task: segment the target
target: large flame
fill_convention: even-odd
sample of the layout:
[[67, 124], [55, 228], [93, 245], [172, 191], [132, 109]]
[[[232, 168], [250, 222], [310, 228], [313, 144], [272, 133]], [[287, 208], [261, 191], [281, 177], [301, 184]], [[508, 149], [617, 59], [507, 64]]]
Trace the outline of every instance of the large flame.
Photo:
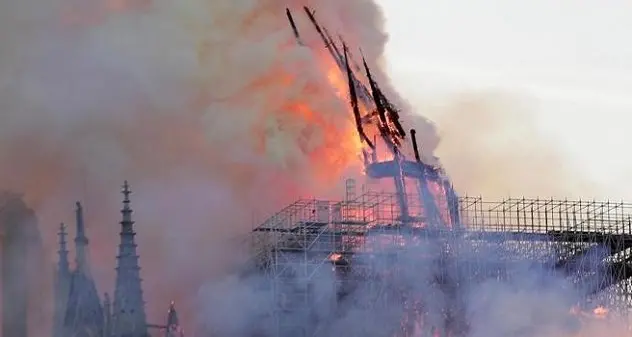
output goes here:
[[[340, 109], [334, 112], [340, 114], [339, 118], [331, 118], [331, 112], [322, 111], [320, 107], [315, 106], [305, 101], [302, 95], [285, 100], [281, 100], [280, 115], [267, 116], [279, 120], [278, 128], [283, 128], [287, 125], [303, 125], [296, 137], [297, 145], [301, 152], [310, 154], [310, 166], [317, 168], [314, 172], [317, 178], [324, 183], [331, 183], [340, 179], [342, 173], [348, 168], [358, 169], [360, 165], [361, 151], [363, 146], [358, 136], [352, 117], [350, 108], [344, 109], [347, 107], [348, 97], [347, 91], [348, 85], [339, 68], [322, 53], [315, 53], [319, 59], [312, 66], [319, 67], [331, 87], [319, 88], [315, 86], [305, 86], [305, 97], [320, 96], [325, 100], [338, 100]], [[267, 129], [263, 134], [259, 134], [261, 154], [265, 154], [269, 151], [274, 151], [274, 143], [266, 139]], [[287, 74], [280, 74], [280, 80], [284, 81], [288, 87], [299, 85], [300, 79]], [[314, 144], [315, 137], [319, 142]]]
[[[24, 193], [30, 205], [37, 210], [50, 257], [55, 249], [55, 224], [64, 221], [72, 224], [72, 204], [78, 199], [84, 201], [94, 275], [102, 291], [112, 290], [114, 267], [113, 251], [118, 239], [119, 204], [118, 185], [128, 178], [136, 194], [133, 199], [149, 318], [161, 319], [163, 306], [175, 297], [182, 306], [183, 325], [191, 325], [198, 288], [233, 264], [226, 251], [235, 249], [229, 238], [250, 230], [256, 210], [262, 215], [299, 196], [339, 195], [336, 184], [348, 173], [357, 174], [361, 171], [360, 143], [349, 107], [346, 79], [329, 56], [307, 20], [296, 18], [306, 48], [297, 44], [285, 16], [286, 6], [299, 12], [304, 4], [316, 8], [322, 24], [334, 34], [342, 33], [350, 46], [361, 47], [378, 80], [387, 77], [377, 68], [387, 38], [381, 28], [381, 15], [375, 2], [363, 0], [329, 1], [287, 0], [229, 1], [191, 0], [26, 0], [0, 3], [0, 31], [3, 37], [0, 52], [0, 186]], [[381, 82], [389, 97], [395, 100], [386, 84]]]
[[[250, 230], [253, 210], [268, 212], [299, 195], [317, 196], [329, 193], [347, 172], [361, 172], [360, 144], [347, 100], [347, 82], [306, 20], [296, 20], [308, 47], [297, 45], [285, 16], [285, 7], [299, 9], [308, 2], [297, 0], [224, 1], [192, 0], [54, 0], [43, 5], [42, 0], [27, 0], [0, 6], [0, 31], [4, 32], [0, 52], [0, 78], [11, 79], [0, 83], [2, 118], [0, 125], [0, 178], [2, 187], [21, 191], [39, 214], [48, 251], [55, 251], [55, 226], [47, 226], [72, 219], [72, 203], [78, 199], [85, 202], [88, 231], [91, 241], [93, 271], [100, 288], [111, 291], [114, 271], [113, 250], [117, 243], [119, 207], [118, 184], [129, 178], [135, 191], [134, 204], [143, 273], [150, 317], [163, 317], [162, 306], [174, 297], [182, 304], [183, 318], [189, 317], [198, 287], [230, 263], [219, 253], [232, 248], [225, 238]], [[350, 45], [361, 46], [371, 66], [377, 64], [386, 38], [380, 30], [380, 14], [375, 4], [362, 0], [316, 2], [323, 26], [344, 34]]]

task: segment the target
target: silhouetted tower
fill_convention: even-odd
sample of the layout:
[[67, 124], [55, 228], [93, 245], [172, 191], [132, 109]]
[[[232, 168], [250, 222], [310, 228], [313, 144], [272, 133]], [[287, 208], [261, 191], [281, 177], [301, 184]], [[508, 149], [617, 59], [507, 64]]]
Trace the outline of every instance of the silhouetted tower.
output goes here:
[[58, 263], [55, 272], [54, 290], [55, 288], [54, 299], [53, 336], [54, 337], [65, 337], [63, 333], [64, 319], [69, 294], [71, 279], [71, 273], [69, 264], [66, 237], [67, 237], [66, 226], [62, 223], [58, 234], [59, 238]]
[[88, 260], [88, 239], [86, 235], [82, 206], [78, 201], [76, 204], [76, 235], [75, 239], [76, 259], [76, 267], [72, 274], [68, 299], [64, 321], [64, 337], [68, 336], [77, 337], [87, 337], [102, 336], [104, 328], [104, 317], [103, 310], [94, 281], [91, 275]]
[[124, 196], [122, 215], [119, 249], [116, 280], [114, 298], [112, 317], [112, 336], [117, 337], [144, 337], [148, 336], [146, 318], [140, 274], [139, 259], [136, 248], [135, 239], [135, 233], [133, 228], [132, 213], [129, 196], [131, 193], [128, 183], [125, 181], [122, 192]]
[[2, 336], [9, 337], [27, 337], [27, 322], [29, 291], [33, 281], [30, 277], [29, 269], [34, 269], [28, 256], [38, 247], [33, 246], [34, 240], [39, 234], [37, 228], [37, 220], [33, 211], [27, 207], [20, 195], [9, 193], [1, 193], [0, 198], [0, 232], [2, 240], [0, 245], [2, 249], [1, 257], [2, 279]]
[[179, 324], [179, 321], [174, 302], [172, 301], [169, 308], [167, 316], [166, 329], [165, 337], [184, 337], [183, 331]]

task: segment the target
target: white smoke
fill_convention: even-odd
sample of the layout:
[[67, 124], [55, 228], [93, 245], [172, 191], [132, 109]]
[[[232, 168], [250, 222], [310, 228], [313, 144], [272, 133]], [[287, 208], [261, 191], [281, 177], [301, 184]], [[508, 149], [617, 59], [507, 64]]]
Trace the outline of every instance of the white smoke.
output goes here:
[[[521, 242], [522, 248], [541, 250], [550, 260], [530, 260], [524, 257], [524, 250], [510, 248], [504, 241], [476, 242], [461, 238], [419, 240], [413, 237], [407, 237], [408, 246], [381, 244], [381, 248], [355, 257], [356, 269], [366, 268], [372, 273], [336, 277], [328, 261], [319, 266], [304, 262], [302, 252], [279, 257], [279, 269], [271, 268], [272, 277], [285, 276], [269, 280], [260, 275], [255, 277], [231, 278], [200, 293], [200, 300], [203, 304], [200, 318], [221, 335], [244, 336], [272, 333], [276, 337], [277, 327], [294, 325], [310, 331], [317, 331], [317, 336], [390, 336], [397, 332], [404, 321], [411, 323], [408, 336], [433, 336], [430, 331], [444, 331], [449, 326], [454, 336], [473, 337], [498, 337], [511, 336], [534, 337], [574, 337], [629, 336], [627, 317], [617, 316], [617, 308], [612, 307], [605, 318], [594, 314], [593, 309], [603, 303], [587, 301], [595, 284], [589, 279], [580, 284], [558, 272], [554, 272], [545, 264], [556, 260], [552, 246], [535, 243]], [[595, 278], [606, 279], [602, 253], [584, 255], [583, 272], [591, 269]], [[315, 276], [308, 281], [288, 277], [283, 268], [291, 265], [291, 261], [295, 262], [295, 272], [301, 276], [304, 268]], [[351, 281], [354, 290], [342, 297], [337, 297], [346, 284], [343, 280]], [[383, 242], [394, 239], [385, 234], [368, 239]], [[424, 315], [408, 310], [419, 303]], [[582, 305], [583, 312], [573, 312], [577, 305]], [[449, 245], [451, 253], [445, 253]], [[275, 321], [279, 316], [283, 323]]]

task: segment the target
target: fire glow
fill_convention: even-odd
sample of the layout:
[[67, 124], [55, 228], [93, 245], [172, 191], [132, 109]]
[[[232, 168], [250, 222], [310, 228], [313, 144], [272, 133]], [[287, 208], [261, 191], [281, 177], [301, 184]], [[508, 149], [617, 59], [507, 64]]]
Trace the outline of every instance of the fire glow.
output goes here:
[[[319, 56], [317, 63], [325, 65], [324, 71], [337, 99], [348, 102], [348, 115], [353, 116], [355, 133], [350, 126], [342, 142], [356, 145], [342, 150], [361, 155], [367, 178], [379, 180], [390, 176], [394, 181], [399, 205], [399, 217], [401, 221], [415, 227], [444, 224], [450, 227], [455, 220], [450, 214], [448, 195], [454, 195], [451, 185], [438, 167], [433, 167], [424, 163], [421, 158], [414, 129], [410, 131], [416, 162], [408, 159], [403, 152], [407, 144], [407, 135], [400, 121], [399, 112], [387, 98], [375, 81], [365, 58], [362, 56], [362, 67], [355, 61], [342, 37], [339, 38], [341, 46], [336, 43], [326, 28], [320, 25], [315, 16], [315, 11], [307, 7], [302, 8], [319, 37], [330, 57], [326, 60], [321, 52], [313, 53]], [[291, 10], [287, 7], [286, 14], [297, 44], [302, 47], [306, 47]], [[424, 211], [413, 212], [409, 194], [416, 195]], [[299, 113], [311, 118], [313, 112], [307, 112], [301, 104]]]

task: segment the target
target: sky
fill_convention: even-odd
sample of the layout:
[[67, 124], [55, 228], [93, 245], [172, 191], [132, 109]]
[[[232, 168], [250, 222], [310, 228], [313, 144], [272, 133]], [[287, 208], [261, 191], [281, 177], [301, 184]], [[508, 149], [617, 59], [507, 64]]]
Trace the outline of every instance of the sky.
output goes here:
[[413, 105], [427, 99], [467, 92], [493, 91], [506, 93], [530, 101], [529, 110], [537, 119], [537, 126], [556, 142], [557, 146], [615, 198], [632, 199], [632, 154], [628, 149], [632, 141], [632, 45], [629, 41], [632, 30], [632, 2], [623, 0], [532, 0], [528, 1], [512, 0], [451, 0], [441, 1], [419, 0], [378, 0], [385, 13], [390, 40], [387, 47], [386, 59], [394, 84]]

